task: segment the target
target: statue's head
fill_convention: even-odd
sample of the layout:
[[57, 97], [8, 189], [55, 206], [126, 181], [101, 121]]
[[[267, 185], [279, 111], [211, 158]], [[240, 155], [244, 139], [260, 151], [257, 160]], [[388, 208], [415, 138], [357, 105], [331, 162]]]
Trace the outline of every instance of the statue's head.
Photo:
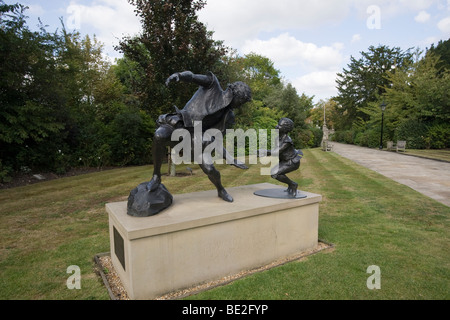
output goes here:
[[294, 123], [291, 119], [287, 118], [282, 118], [278, 123], [277, 127], [275, 128], [280, 130], [280, 132], [285, 133], [291, 132], [294, 128]]
[[246, 103], [247, 102], [251, 101], [252, 97], [251, 94], [251, 90], [249, 86], [243, 82], [239, 81], [229, 85], [229, 87], [232, 91], [233, 93], [233, 97], [232, 104], [233, 102], [233, 107], [239, 107]]

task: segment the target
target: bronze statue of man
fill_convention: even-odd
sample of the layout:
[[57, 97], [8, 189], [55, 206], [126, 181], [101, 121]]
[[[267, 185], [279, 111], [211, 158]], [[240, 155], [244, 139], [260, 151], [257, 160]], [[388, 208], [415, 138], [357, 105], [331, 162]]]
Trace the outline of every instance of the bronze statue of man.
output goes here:
[[[174, 146], [176, 142], [171, 141], [172, 133], [177, 129], [186, 129], [193, 134], [195, 122], [201, 122], [203, 132], [210, 129], [218, 129], [224, 134], [226, 129], [230, 128], [234, 121], [235, 116], [233, 110], [240, 107], [247, 102], [251, 100], [251, 90], [244, 82], [238, 82], [228, 85], [227, 89], [223, 90], [217, 78], [211, 71], [205, 75], [195, 74], [189, 71], [184, 72], [174, 73], [167, 79], [166, 84], [168, 86], [173, 82], [184, 82], [198, 84], [199, 88], [193, 96], [181, 110], [176, 107], [174, 113], [161, 115], [157, 122], [159, 126], [155, 133], [153, 141], [153, 148], [154, 170], [152, 179], [147, 186], [147, 190], [151, 192], [157, 189], [161, 183], [161, 167], [166, 151], [167, 146]], [[226, 191], [221, 182], [221, 177], [219, 172], [212, 163], [199, 161], [198, 164], [218, 190], [218, 196], [228, 202], [233, 202], [233, 198]], [[243, 169], [248, 168], [234, 159], [233, 165]], [[228, 160], [230, 156], [224, 149], [224, 155]]]

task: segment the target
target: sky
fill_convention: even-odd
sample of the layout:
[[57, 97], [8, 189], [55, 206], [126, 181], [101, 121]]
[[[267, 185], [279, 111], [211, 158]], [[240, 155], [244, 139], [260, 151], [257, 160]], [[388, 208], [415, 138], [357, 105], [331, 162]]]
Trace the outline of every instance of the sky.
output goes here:
[[[209, 30], [214, 32], [213, 39], [224, 41], [224, 45], [234, 48], [242, 56], [252, 52], [270, 58], [286, 83], [291, 83], [300, 95], [304, 93], [308, 96], [314, 96], [314, 101], [325, 100], [337, 94], [336, 83], [336, 75], [349, 65], [350, 57], [360, 58], [360, 52], [367, 51], [370, 46], [386, 45], [403, 49], [418, 48], [424, 50], [440, 40], [450, 39], [450, 0], [275, 0], [208, 0], [205, 8], [198, 12], [199, 18]], [[82, 34], [95, 35], [104, 45], [105, 54], [112, 60], [122, 55], [113, 48], [123, 36], [138, 34], [141, 29], [140, 22], [134, 12], [134, 7], [124, 0], [4, 0], [8, 5], [18, 2], [29, 7], [26, 13], [29, 27], [36, 27], [39, 17], [51, 32], [61, 27], [60, 17], [68, 30], [77, 30]]]

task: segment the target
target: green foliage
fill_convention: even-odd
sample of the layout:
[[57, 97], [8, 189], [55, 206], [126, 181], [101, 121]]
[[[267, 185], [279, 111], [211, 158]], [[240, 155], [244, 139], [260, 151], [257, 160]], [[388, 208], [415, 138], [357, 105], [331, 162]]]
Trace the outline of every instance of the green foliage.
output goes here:
[[183, 85], [176, 85], [166, 88], [165, 81], [172, 73], [189, 70], [195, 73], [204, 73], [209, 70], [214, 72], [221, 79], [221, 72], [222, 58], [228, 50], [221, 43], [212, 39], [212, 33], [207, 30], [205, 25], [198, 20], [197, 11], [205, 7], [206, 1], [196, 0], [181, 1], [177, 0], [166, 1], [162, 0], [129, 0], [130, 4], [134, 5], [137, 16], [141, 19], [142, 31], [140, 35], [135, 37], [126, 37], [121, 40], [117, 49], [123, 52], [127, 61], [132, 61], [132, 66], [136, 68], [134, 72], [139, 74], [141, 78], [133, 89], [137, 94], [141, 108], [145, 110], [155, 118], [164, 113], [173, 112], [173, 104], [181, 108], [191, 97], [194, 87]]
[[239, 57], [230, 62], [230, 67], [241, 75], [233, 79], [244, 81], [251, 87], [252, 91], [253, 101], [244, 105], [242, 108], [236, 111], [236, 127], [242, 128], [269, 129], [274, 129], [281, 118], [286, 117], [290, 118], [295, 124], [294, 130], [289, 134], [298, 148], [305, 148], [319, 146], [323, 135], [321, 130], [306, 125], [306, 117], [313, 108], [313, 97], [309, 97], [305, 94], [299, 95], [294, 87], [289, 83], [285, 84], [281, 82], [279, 71], [275, 69], [272, 61], [265, 57], [252, 53], [243, 57]]
[[242, 69], [240, 71], [243, 75], [243, 81], [247, 83], [251, 87], [253, 99], [256, 100], [262, 101], [270, 95], [274, 89], [281, 84], [280, 71], [274, 68], [274, 64], [270, 59], [254, 53], [250, 53], [239, 59], [240, 60], [235, 62], [240, 64]]
[[337, 131], [333, 134], [331, 138], [333, 141], [340, 142], [348, 144], [353, 144], [356, 134], [354, 130], [347, 130], [343, 131]]
[[62, 129], [62, 125], [57, 116], [60, 101], [57, 99], [58, 89], [55, 81], [56, 63], [52, 58], [52, 54], [56, 47], [56, 37], [43, 31], [33, 32], [26, 27], [24, 12], [26, 7], [19, 5], [10, 6], [0, 3], [0, 10], [2, 14], [0, 22], [0, 62], [0, 103], [2, 107], [0, 111], [0, 149], [0, 158], [4, 158], [3, 150], [6, 148], [5, 144], [21, 144], [27, 141], [42, 142], [52, 135], [57, 133]]
[[428, 126], [426, 135], [425, 139], [425, 144], [427, 149], [441, 149], [450, 148], [450, 123], [441, 123], [437, 122]]
[[407, 148], [416, 149], [424, 149], [426, 145], [425, 143], [425, 139], [427, 132], [427, 127], [424, 123], [414, 119], [409, 119], [400, 123], [397, 129], [397, 133], [396, 134], [397, 140], [407, 141]]
[[117, 115], [112, 124], [112, 131], [114, 134], [111, 140], [111, 149], [114, 162], [123, 165], [135, 165], [149, 163], [151, 160], [151, 138], [155, 129], [154, 121], [144, 112], [135, 112], [131, 110]]
[[260, 106], [256, 108], [253, 120], [253, 126], [256, 130], [261, 129], [266, 129], [268, 130], [273, 129], [277, 126], [279, 119], [280, 119], [286, 116], [281, 110], [273, 109], [268, 107], [264, 107], [261, 101], [256, 101], [255, 99], [254, 103]]
[[163, 113], [172, 112], [174, 104], [181, 108], [191, 97], [196, 87], [178, 84], [168, 89], [163, 83], [171, 73], [186, 70], [201, 73], [211, 70], [217, 75], [225, 89], [228, 82], [244, 81], [252, 88], [254, 100], [236, 112], [237, 128], [275, 129], [279, 118], [290, 117], [295, 123], [295, 129], [291, 135], [295, 144], [303, 148], [317, 146], [321, 130], [306, 125], [305, 120], [313, 106], [312, 97], [298, 94], [292, 85], [282, 83], [280, 74], [270, 59], [253, 53], [240, 57], [219, 42], [212, 40], [212, 35], [198, 19], [197, 13], [207, 2], [198, 0], [181, 1], [143, 0], [130, 0], [142, 22], [141, 36], [123, 39], [117, 48], [125, 54], [113, 65], [103, 58], [103, 45], [93, 36], [83, 36], [78, 32], [67, 32], [62, 20], [60, 32], [48, 33], [42, 25], [38, 32], [31, 31], [26, 24], [25, 7], [21, 5], [6, 5], [0, 1], [0, 58], [3, 62], [0, 66], [0, 103], [0, 158], [2, 162], [2, 177], [23, 167], [33, 170], [50, 170], [61, 175], [74, 166], [93, 167], [144, 164], [151, 161], [151, 146], [156, 118]]
[[314, 107], [314, 108], [309, 111], [308, 119], [311, 121], [312, 125], [322, 128], [324, 124], [324, 113], [326, 117], [326, 123], [328, 128], [335, 128], [336, 126], [340, 127], [339, 124], [339, 117], [337, 111], [339, 107], [338, 103], [332, 99], [330, 99], [325, 101], [321, 99]]
[[271, 92], [264, 100], [265, 105], [271, 108], [280, 110], [289, 118], [293, 121], [295, 125], [294, 130], [290, 133], [290, 137], [293, 139], [294, 145], [298, 145], [301, 149], [313, 145], [310, 141], [314, 141], [314, 134], [309, 130], [306, 124], [306, 117], [313, 108], [313, 103], [312, 101], [314, 97], [308, 97], [303, 93], [300, 97], [295, 88], [289, 83], [286, 85], [281, 84], [273, 86]]
[[310, 126], [305, 129], [301, 130], [299, 136], [300, 143], [298, 144], [299, 148], [303, 149], [306, 148], [312, 148], [319, 147], [321, 143], [323, 137], [323, 133], [322, 129], [315, 127]]
[[0, 158], [6, 166], [18, 171], [21, 167], [52, 166], [55, 160], [55, 151], [61, 149], [61, 145], [55, 147], [56, 144], [61, 144], [61, 137], [63, 135], [65, 111], [62, 90], [63, 83], [60, 81], [58, 61], [55, 56], [59, 46], [59, 35], [47, 33], [41, 25], [39, 31], [32, 32], [27, 26], [24, 12], [28, 8], [18, 4], [9, 6], [0, 2], [0, 9], [2, 13], [0, 23], [0, 75], [0, 139]]
[[[390, 68], [384, 68], [383, 79], [378, 86], [379, 91], [371, 95], [371, 99], [366, 99], [363, 104], [360, 96], [353, 98], [360, 101], [359, 105], [354, 104], [356, 112], [345, 110], [347, 116], [353, 114], [351, 122], [352, 128], [355, 132], [355, 143], [366, 146], [377, 146], [376, 137], [381, 127], [382, 114], [380, 106], [384, 101], [387, 105], [384, 115], [384, 134], [383, 141], [392, 140], [406, 140], [408, 147], [417, 149], [443, 147], [447, 145], [446, 140], [446, 130], [439, 126], [429, 129], [436, 123], [441, 124], [450, 122], [450, 71], [443, 66], [442, 61], [435, 50], [430, 50], [422, 58], [420, 50], [416, 50], [412, 55], [408, 53], [402, 60], [401, 64], [396, 63]], [[364, 68], [360, 61], [353, 60], [353, 69], [358, 68], [361, 72]], [[335, 99], [342, 102], [344, 96], [348, 98], [347, 91], [343, 90], [341, 96]], [[344, 133], [337, 133], [336, 139], [350, 141], [350, 139], [344, 139]], [[371, 66], [368, 70], [377, 70], [376, 66]], [[349, 82], [351, 78], [346, 78]]]
[[40, 32], [33, 32], [26, 26], [25, 7], [21, 5], [6, 6], [1, 1], [0, 10], [3, 14], [0, 21], [0, 58], [3, 62], [0, 66], [0, 100], [2, 107], [0, 111], [0, 158], [2, 162], [2, 177], [25, 166], [37, 170], [50, 170], [61, 175], [73, 166], [95, 166], [100, 167], [110, 165], [139, 164], [148, 163], [151, 146], [148, 141], [151, 137], [154, 129], [154, 120], [136, 108], [137, 95], [127, 87], [132, 79], [142, 80], [144, 77], [135, 77], [141, 70], [134, 72], [123, 63], [117, 66], [113, 66], [103, 58], [103, 47], [95, 37], [82, 36], [77, 32], [69, 33], [63, 25], [60, 33], [49, 34], [41, 25]]
[[[378, 148], [380, 145], [381, 132], [380, 130], [382, 129], [377, 129], [373, 128], [375, 129], [369, 129], [363, 132], [358, 132], [355, 137], [354, 140], [354, 144], [360, 145], [361, 146], [372, 148]], [[383, 143], [385, 147], [386, 143], [389, 139], [388, 135], [384, 132], [383, 135]]]
[[446, 40], [447, 41], [440, 40], [436, 46], [435, 47], [433, 43], [429, 50], [429, 52], [437, 55], [441, 58], [438, 64], [439, 69], [445, 69], [450, 70], [450, 39]]
[[397, 122], [406, 117], [428, 122], [436, 120], [450, 121], [450, 70], [442, 70], [438, 69], [439, 57], [429, 52], [421, 59], [417, 58], [416, 62], [407, 66], [404, 70], [398, 70], [387, 75], [393, 85], [386, 89], [386, 100], [389, 104], [389, 108], [392, 110], [391, 121]]
[[10, 166], [6, 166], [2, 164], [2, 160], [0, 158], [0, 183], [8, 182], [11, 181], [11, 175], [13, 171], [11, 167]]
[[359, 59], [352, 57], [348, 69], [344, 69], [342, 73], [338, 73], [337, 84], [338, 96], [334, 98], [341, 106], [339, 110], [341, 119], [340, 126], [336, 130], [345, 130], [351, 128], [355, 119], [360, 118], [364, 121], [370, 120], [366, 113], [361, 112], [361, 108], [367, 107], [369, 103], [377, 101], [379, 96], [383, 95], [386, 87], [390, 86], [390, 81], [386, 77], [387, 72], [393, 69], [402, 68], [410, 62], [412, 58], [411, 50], [404, 51], [397, 47], [393, 48], [381, 45], [377, 47], [370, 46], [367, 52], [361, 52], [361, 58]]

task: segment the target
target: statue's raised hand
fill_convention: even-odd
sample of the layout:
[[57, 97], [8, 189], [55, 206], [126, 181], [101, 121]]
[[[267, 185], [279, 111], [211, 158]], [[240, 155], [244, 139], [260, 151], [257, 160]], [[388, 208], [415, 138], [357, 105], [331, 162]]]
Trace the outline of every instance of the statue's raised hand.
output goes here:
[[177, 73], [172, 74], [168, 79], [167, 79], [165, 84], [167, 85], [165, 86], [169, 86], [170, 83], [176, 81], [174, 82], [178, 82], [180, 81], [179, 74]]

